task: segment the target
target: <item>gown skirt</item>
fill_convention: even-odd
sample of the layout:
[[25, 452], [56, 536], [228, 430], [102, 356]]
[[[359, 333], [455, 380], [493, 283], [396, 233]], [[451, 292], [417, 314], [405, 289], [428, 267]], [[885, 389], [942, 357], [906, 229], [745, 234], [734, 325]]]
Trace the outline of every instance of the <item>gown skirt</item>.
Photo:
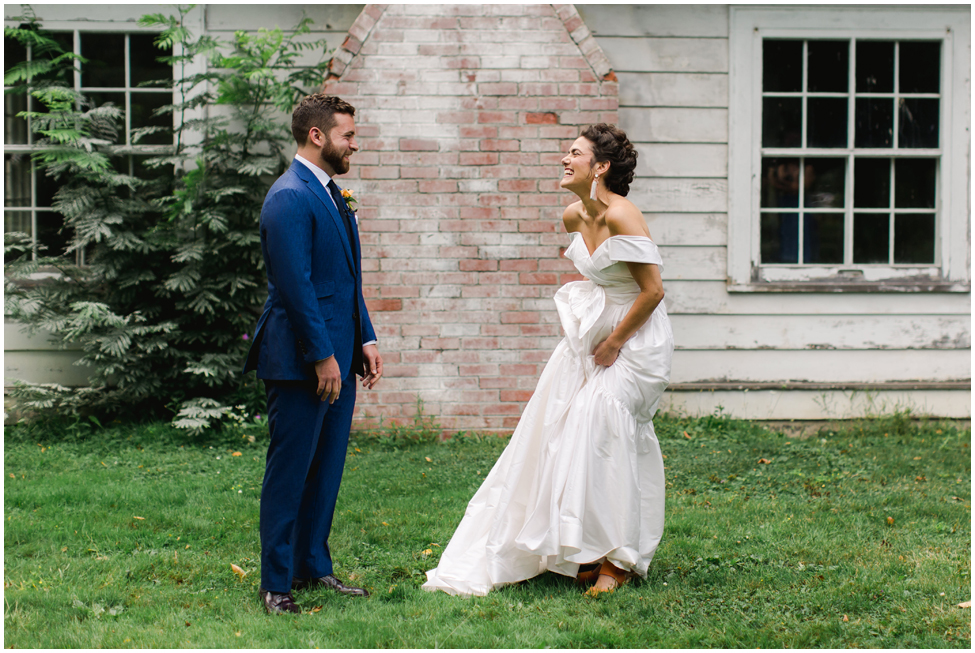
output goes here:
[[669, 382], [674, 336], [663, 301], [648, 320], [623, 346], [613, 366], [596, 365], [591, 351], [614, 330], [630, 309], [640, 290], [624, 263], [628, 261], [663, 265], [656, 245], [648, 237], [612, 236], [590, 255], [582, 236], [575, 232], [565, 254], [587, 280], [571, 282], [559, 289], [554, 298], [565, 335], [548, 361], [510, 441], [468, 506], [463, 518], [442, 555], [438, 567], [427, 572], [426, 590], [481, 597], [497, 587], [522, 581], [548, 571], [575, 577], [581, 564], [609, 560], [618, 567], [644, 576], [663, 533], [665, 489], [663, 461], [651, 419]]

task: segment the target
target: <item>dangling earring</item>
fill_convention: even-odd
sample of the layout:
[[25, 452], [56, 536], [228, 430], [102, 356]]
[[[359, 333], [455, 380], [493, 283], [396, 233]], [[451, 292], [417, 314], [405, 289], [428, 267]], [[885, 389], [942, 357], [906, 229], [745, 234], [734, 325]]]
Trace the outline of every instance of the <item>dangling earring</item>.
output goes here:
[[595, 201], [597, 198], [597, 184], [599, 176], [599, 173], [596, 173], [591, 186], [590, 193], [590, 199]]

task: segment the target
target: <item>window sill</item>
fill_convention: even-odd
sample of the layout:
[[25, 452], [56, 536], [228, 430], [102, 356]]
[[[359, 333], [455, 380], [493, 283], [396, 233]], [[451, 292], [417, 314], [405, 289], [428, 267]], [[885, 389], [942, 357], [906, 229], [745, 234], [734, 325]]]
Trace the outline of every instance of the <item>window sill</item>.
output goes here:
[[726, 290], [730, 293], [793, 293], [797, 292], [812, 293], [971, 293], [971, 283], [927, 280], [894, 279], [883, 281], [861, 281], [841, 279], [825, 280], [800, 281], [755, 282], [743, 284], [729, 283]]

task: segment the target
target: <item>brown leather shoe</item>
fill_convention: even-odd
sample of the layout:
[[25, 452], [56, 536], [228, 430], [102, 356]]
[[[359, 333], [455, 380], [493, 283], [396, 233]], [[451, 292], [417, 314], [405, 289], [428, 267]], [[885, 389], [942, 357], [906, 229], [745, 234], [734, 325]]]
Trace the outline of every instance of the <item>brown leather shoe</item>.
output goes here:
[[293, 579], [292, 584], [292, 590], [314, 589], [324, 587], [335, 591], [341, 594], [351, 596], [360, 596], [369, 597], [368, 591], [364, 589], [345, 585], [333, 575], [327, 575], [322, 577], [307, 579]]
[[287, 593], [283, 594], [270, 592], [260, 587], [259, 594], [265, 610], [269, 614], [285, 614], [290, 613], [297, 614], [301, 614], [301, 608], [295, 603], [291, 594]]

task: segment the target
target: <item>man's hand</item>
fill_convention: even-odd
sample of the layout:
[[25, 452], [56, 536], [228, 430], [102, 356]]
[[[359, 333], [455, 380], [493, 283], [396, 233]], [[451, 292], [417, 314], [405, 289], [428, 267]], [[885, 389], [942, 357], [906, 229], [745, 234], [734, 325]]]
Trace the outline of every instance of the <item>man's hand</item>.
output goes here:
[[315, 362], [315, 370], [318, 381], [318, 385], [316, 394], [320, 396], [322, 401], [328, 399], [330, 405], [339, 398], [342, 382], [340, 368], [334, 356]]
[[366, 373], [362, 380], [363, 387], [371, 390], [382, 376], [383, 372], [383, 361], [375, 344], [363, 345], [363, 360]]

